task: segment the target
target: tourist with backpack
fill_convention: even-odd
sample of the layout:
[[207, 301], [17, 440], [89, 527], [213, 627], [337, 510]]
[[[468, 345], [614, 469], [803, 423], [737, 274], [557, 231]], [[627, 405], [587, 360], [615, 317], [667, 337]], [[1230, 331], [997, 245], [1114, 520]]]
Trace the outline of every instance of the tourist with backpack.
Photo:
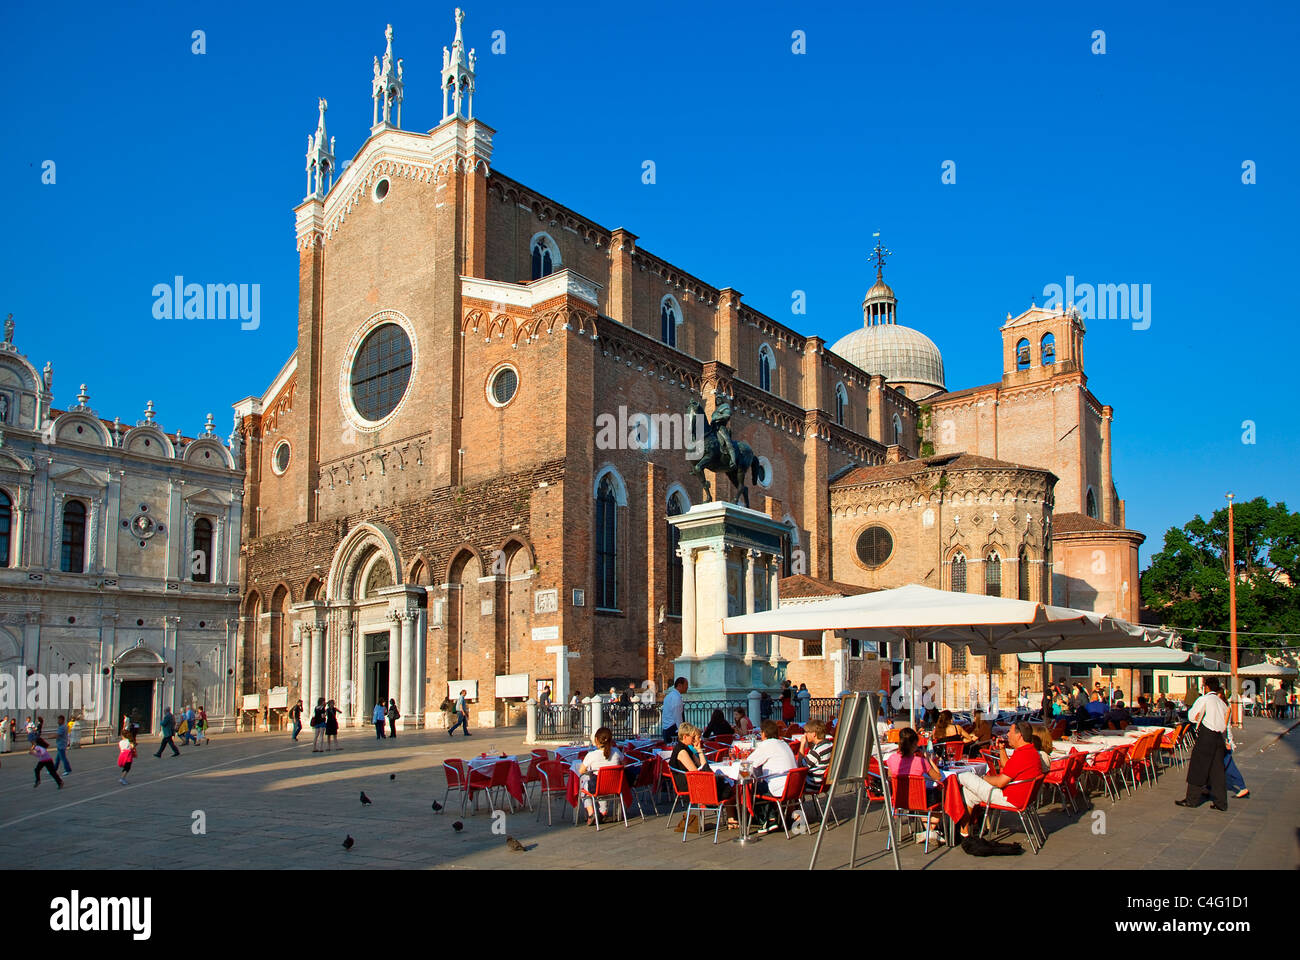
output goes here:
[[322, 744], [324, 743], [326, 723], [325, 711], [326, 711], [325, 701], [323, 697], [318, 699], [310, 724], [314, 732], [313, 747], [312, 752], [324, 752]]
[[390, 697], [386, 714], [389, 726], [389, 738], [396, 738], [395, 725], [400, 716], [395, 700]]

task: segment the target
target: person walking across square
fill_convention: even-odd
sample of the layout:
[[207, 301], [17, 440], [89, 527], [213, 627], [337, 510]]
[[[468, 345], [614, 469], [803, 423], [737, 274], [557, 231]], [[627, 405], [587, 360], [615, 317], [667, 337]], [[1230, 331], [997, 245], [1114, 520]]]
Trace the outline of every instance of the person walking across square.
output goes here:
[[302, 728], [301, 716], [303, 711], [303, 702], [300, 698], [291, 710], [290, 715], [292, 723], [291, 730], [291, 737], [293, 742], [298, 742], [298, 738]]
[[468, 709], [465, 697], [467, 690], [461, 690], [456, 701], [455, 708], [457, 719], [449, 731], [449, 736], [453, 736], [455, 731], [458, 727], [462, 728], [465, 736], [470, 736], [468, 728]]
[[69, 744], [69, 728], [64, 715], [59, 715], [57, 719], [56, 736], [56, 755], [55, 770], [62, 768], [65, 775], [71, 772], [66, 752]]
[[161, 758], [164, 749], [170, 746], [173, 756], [178, 756], [182, 753], [178, 749], [173, 739], [176, 731], [176, 723], [174, 715], [169, 707], [165, 707], [161, 725], [162, 738], [159, 749], [155, 755], [156, 758]]
[[119, 782], [123, 785], [129, 785], [126, 778], [137, 755], [136, 745], [132, 736], [124, 732], [119, 742], [119, 756], [117, 760], [117, 764], [121, 770], [121, 774]]

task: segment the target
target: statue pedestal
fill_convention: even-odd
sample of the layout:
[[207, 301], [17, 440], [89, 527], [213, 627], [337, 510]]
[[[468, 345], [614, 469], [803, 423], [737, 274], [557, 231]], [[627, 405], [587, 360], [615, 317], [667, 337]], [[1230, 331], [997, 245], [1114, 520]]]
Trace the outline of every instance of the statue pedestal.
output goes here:
[[680, 534], [679, 553], [683, 563], [682, 656], [675, 661], [676, 675], [686, 677], [690, 684], [686, 700], [744, 700], [751, 690], [775, 692], [784, 676], [786, 661], [779, 659], [777, 648], [769, 634], [726, 636], [722, 631], [724, 617], [764, 611], [775, 607], [785, 539], [790, 528], [764, 514], [732, 503], [699, 504], [685, 513], [667, 518]]

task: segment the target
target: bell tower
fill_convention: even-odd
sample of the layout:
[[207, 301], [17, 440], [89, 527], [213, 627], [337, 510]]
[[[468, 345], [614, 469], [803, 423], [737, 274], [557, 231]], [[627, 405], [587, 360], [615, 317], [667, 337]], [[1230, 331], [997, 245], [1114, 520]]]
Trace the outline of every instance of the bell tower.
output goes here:
[[389, 126], [400, 129], [403, 94], [403, 61], [393, 59], [393, 28], [389, 23], [385, 29], [386, 49], [381, 65], [380, 58], [376, 56], [373, 65], [372, 98], [373, 104], [372, 133]]

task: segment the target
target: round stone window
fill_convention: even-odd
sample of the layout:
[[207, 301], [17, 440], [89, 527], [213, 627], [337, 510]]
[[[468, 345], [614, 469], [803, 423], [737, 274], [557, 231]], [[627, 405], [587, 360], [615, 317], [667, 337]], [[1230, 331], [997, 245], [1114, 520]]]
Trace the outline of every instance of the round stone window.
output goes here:
[[406, 393], [412, 370], [412, 344], [405, 330], [397, 324], [389, 322], [379, 325], [366, 336], [356, 353], [351, 372], [351, 397], [356, 410], [365, 420], [373, 422], [381, 420], [394, 411]]
[[857, 557], [862, 564], [870, 568], [882, 566], [890, 558], [894, 546], [892, 536], [885, 527], [877, 525], [866, 528], [859, 534], [856, 546]]
[[289, 466], [291, 452], [289, 443], [286, 441], [281, 441], [276, 447], [273, 453], [272, 460], [273, 471], [278, 475], [283, 475]]
[[381, 178], [375, 185], [373, 192], [373, 198], [375, 202], [380, 202], [384, 200], [388, 193], [390, 188], [390, 181], [386, 178]]
[[494, 406], [505, 406], [511, 401], [517, 392], [518, 384], [518, 373], [513, 367], [503, 366], [492, 375], [488, 384], [488, 399]]

